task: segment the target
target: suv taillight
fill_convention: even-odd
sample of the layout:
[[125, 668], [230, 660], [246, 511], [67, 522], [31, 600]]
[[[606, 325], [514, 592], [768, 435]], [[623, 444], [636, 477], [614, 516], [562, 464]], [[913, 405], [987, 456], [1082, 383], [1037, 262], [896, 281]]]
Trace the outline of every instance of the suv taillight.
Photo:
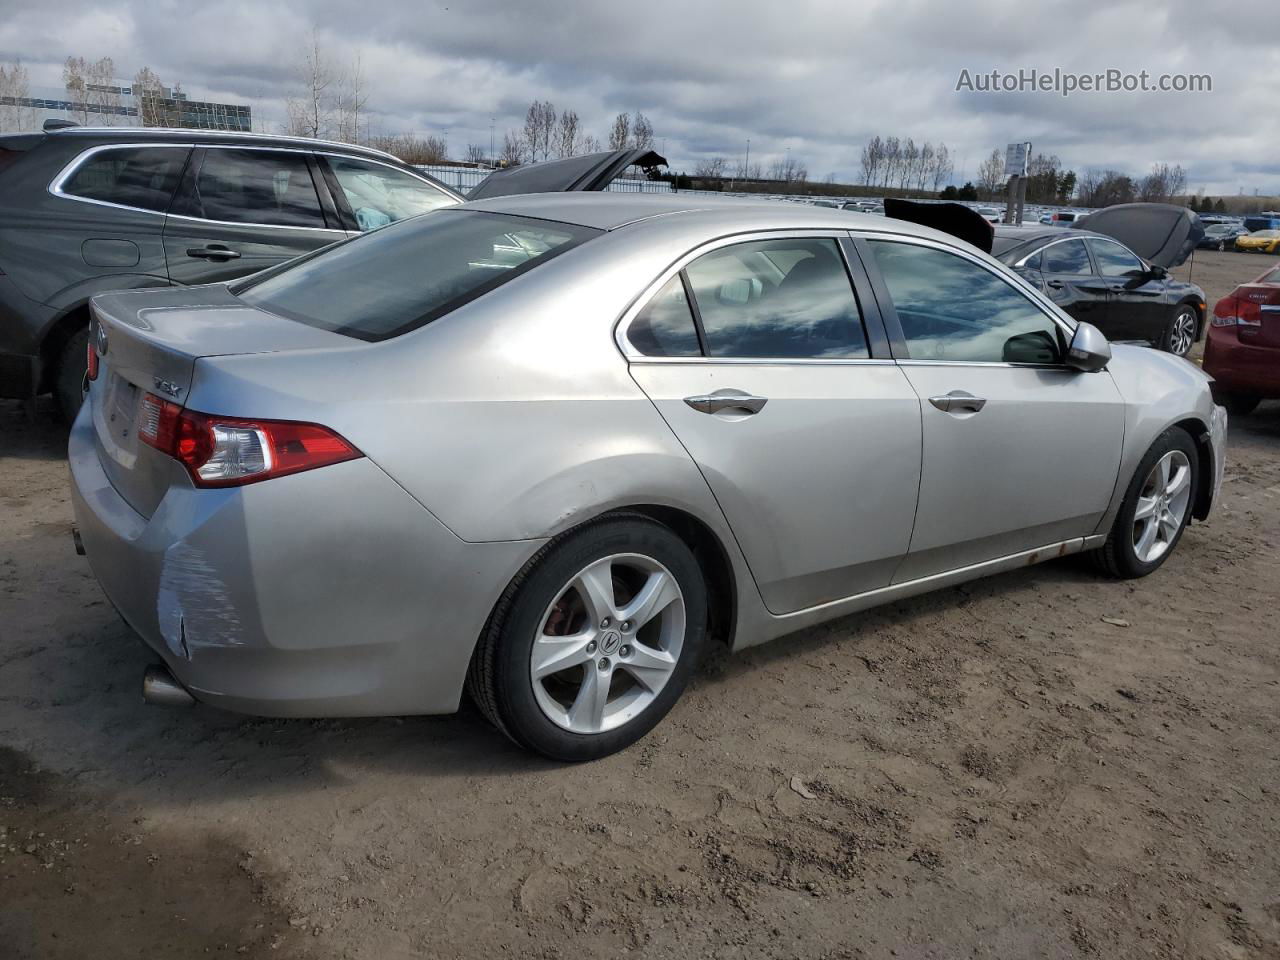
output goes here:
[[240, 419], [206, 414], [188, 410], [152, 394], [147, 394], [143, 399], [138, 435], [144, 442], [184, 464], [196, 486], [221, 487], [242, 485], [358, 458], [364, 455], [335, 432], [317, 424], [286, 421]]
[[1259, 304], [1239, 297], [1230, 296], [1222, 299], [1216, 304], [1211, 324], [1216, 327], [1243, 326], [1248, 327], [1261, 326], [1261, 312]]

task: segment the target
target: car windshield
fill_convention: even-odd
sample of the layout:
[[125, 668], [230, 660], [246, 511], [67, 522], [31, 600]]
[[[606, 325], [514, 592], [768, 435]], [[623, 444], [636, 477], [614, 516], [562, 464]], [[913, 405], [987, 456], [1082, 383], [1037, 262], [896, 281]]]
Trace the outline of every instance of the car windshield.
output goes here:
[[598, 234], [599, 230], [569, 224], [476, 211], [441, 210], [386, 226], [349, 242], [338, 244], [232, 289], [244, 302], [289, 319], [367, 341], [387, 340], [424, 325]]

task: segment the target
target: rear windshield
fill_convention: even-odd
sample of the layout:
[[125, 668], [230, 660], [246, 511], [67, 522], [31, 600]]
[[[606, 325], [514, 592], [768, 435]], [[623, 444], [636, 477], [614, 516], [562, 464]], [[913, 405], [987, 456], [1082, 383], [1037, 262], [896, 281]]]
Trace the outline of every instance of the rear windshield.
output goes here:
[[251, 305], [312, 326], [369, 341], [390, 339], [426, 324], [602, 232], [596, 229], [549, 221], [476, 211], [441, 210], [386, 226], [351, 241], [334, 246], [233, 289], [236, 294]]

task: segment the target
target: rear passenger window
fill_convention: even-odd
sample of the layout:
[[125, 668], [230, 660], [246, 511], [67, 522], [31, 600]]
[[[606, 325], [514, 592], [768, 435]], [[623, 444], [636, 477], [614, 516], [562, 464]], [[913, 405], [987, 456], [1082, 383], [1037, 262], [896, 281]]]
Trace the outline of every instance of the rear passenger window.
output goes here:
[[1051, 244], [1043, 250], [1044, 261], [1043, 272], [1050, 273], [1077, 275], [1087, 275], [1092, 273], [1092, 267], [1083, 241], [1076, 239]]
[[205, 154], [188, 205], [193, 215], [205, 219], [226, 222], [321, 228], [326, 226], [305, 154], [281, 151], [210, 149]]
[[670, 279], [632, 321], [627, 331], [627, 338], [635, 349], [644, 356], [663, 357], [698, 357], [701, 352], [694, 320], [680, 275], [678, 274]]
[[190, 151], [187, 147], [139, 147], [102, 150], [93, 154], [78, 166], [61, 188], [61, 192], [71, 196], [160, 212], [167, 211]]
[[708, 253], [685, 268], [702, 324], [709, 357], [758, 358], [868, 358], [869, 352], [856, 299], [835, 239], [779, 239], [738, 244]]

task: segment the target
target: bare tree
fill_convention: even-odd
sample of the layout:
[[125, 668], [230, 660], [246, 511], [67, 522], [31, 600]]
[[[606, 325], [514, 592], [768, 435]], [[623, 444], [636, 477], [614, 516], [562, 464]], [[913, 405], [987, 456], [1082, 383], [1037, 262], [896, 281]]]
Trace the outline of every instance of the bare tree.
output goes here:
[[560, 115], [556, 132], [556, 145], [557, 155], [562, 158], [576, 155], [580, 147], [580, 125], [578, 115], [572, 109], [566, 109]]
[[876, 184], [884, 161], [884, 145], [880, 138], [877, 134], [863, 148], [861, 154], [861, 184], [869, 186]]
[[69, 57], [64, 61], [63, 72], [63, 83], [67, 98], [71, 102], [72, 112], [79, 114], [82, 123], [88, 124], [89, 106], [87, 95], [87, 75], [89, 66], [84, 57]]
[[443, 137], [433, 135], [421, 138], [406, 134], [392, 136], [379, 136], [369, 138], [369, 145], [392, 154], [407, 163], [424, 165], [439, 164], [447, 161], [447, 144]]
[[549, 159], [552, 152], [557, 116], [552, 102], [535, 100], [527, 110], [523, 133], [528, 157], [532, 161]]
[[583, 137], [581, 144], [581, 154], [589, 154], [603, 152], [603, 146], [597, 138], [591, 135], [587, 135]]
[[337, 138], [343, 142], [356, 143], [360, 142], [360, 119], [368, 100], [368, 95], [365, 87], [361, 56], [358, 52], [351, 65], [340, 77], [335, 102], [337, 118]]
[[726, 165], [725, 158], [717, 156], [703, 161], [696, 166], [694, 173], [696, 177], [716, 178], [720, 178], [724, 176]]
[[645, 115], [637, 112], [631, 126], [631, 139], [630, 146], [635, 149], [640, 150], [652, 149], [655, 141], [653, 128], [651, 123]]
[[12, 105], [0, 104], [0, 130], [20, 132], [34, 127], [34, 107], [24, 106], [21, 101], [30, 98], [29, 77], [26, 69], [19, 60], [14, 60], [7, 66], [0, 64], [0, 99], [13, 98]]
[[328, 137], [333, 126], [333, 96], [331, 90], [335, 79], [332, 65], [321, 48], [317, 32], [313, 30], [307, 47], [296, 69], [300, 92], [298, 96], [290, 97], [286, 102], [288, 118], [288, 131], [291, 135], [317, 138]]
[[609, 136], [609, 150], [625, 150], [630, 143], [631, 135], [631, 120], [629, 112], [618, 113], [613, 122]]
[[935, 151], [934, 162], [932, 173], [932, 188], [934, 192], [940, 192], [943, 184], [950, 179], [954, 169], [949, 150], [945, 143], [939, 143]]
[[509, 129], [504, 135], [501, 152], [498, 159], [501, 166], [506, 167], [519, 165], [522, 161], [524, 156], [524, 140], [520, 133]]
[[1138, 186], [1138, 196], [1140, 200], [1150, 202], [1169, 202], [1185, 193], [1186, 183], [1186, 175], [1184, 169], [1179, 165], [1171, 167], [1167, 162], [1153, 165], [1151, 173], [1141, 180]]
[[978, 190], [984, 194], [984, 199], [993, 199], [999, 191], [1004, 183], [1004, 159], [998, 149], [993, 149], [992, 153], [983, 161], [978, 170]]
[[895, 179], [902, 162], [902, 153], [901, 144], [898, 138], [896, 136], [887, 138], [884, 142], [884, 161], [882, 169], [883, 179], [883, 186], [889, 187]]
[[1105, 170], [1100, 172], [1094, 169], [1087, 169], [1079, 180], [1077, 189], [1079, 201], [1083, 206], [1100, 207], [1121, 203], [1133, 202], [1135, 195], [1135, 187], [1131, 178], [1115, 170]]
[[931, 142], [927, 141], [920, 147], [916, 174], [913, 180], [914, 189], [919, 192], [924, 192], [926, 181], [930, 180], [935, 160], [935, 148]]
[[480, 145], [472, 143], [467, 145], [466, 154], [466, 158], [468, 162], [476, 164], [487, 164], [488, 158], [485, 148]]

